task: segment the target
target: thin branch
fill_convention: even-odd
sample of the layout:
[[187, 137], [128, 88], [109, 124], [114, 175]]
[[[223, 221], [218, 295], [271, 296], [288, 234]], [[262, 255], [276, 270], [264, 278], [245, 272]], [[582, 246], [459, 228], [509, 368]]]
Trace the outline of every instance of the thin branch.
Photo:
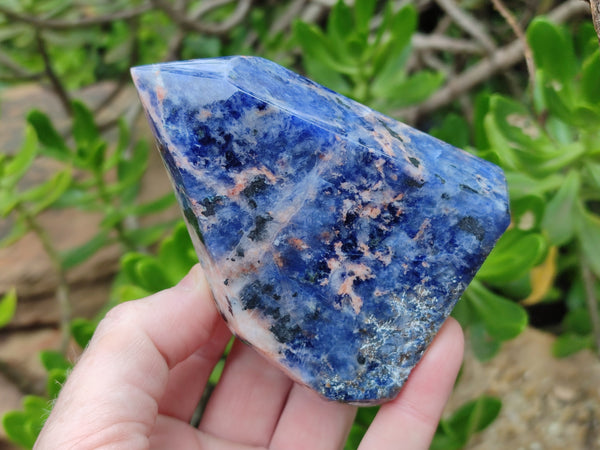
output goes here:
[[453, 38], [438, 34], [428, 35], [420, 33], [416, 33], [412, 38], [412, 44], [415, 50], [428, 50], [443, 51], [451, 53], [472, 54], [482, 54], [482, 47], [468, 40]]
[[[507, 69], [522, 60], [524, 54], [522, 44], [519, 39], [503, 47], [499, 48], [492, 54], [470, 67], [452, 80], [423, 103], [415, 107], [397, 111], [392, 113], [414, 121], [422, 115], [429, 113], [449, 104], [463, 94], [497, 73]], [[589, 13], [589, 7], [582, 0], [568, 0], [550, 12], [547, 17], [556, 22], [561, 23], [577, 15]]]
[[212, 11], [228, 4], [232, 2], [232, 0], [209, 0], [207, 1], [203, 1], [194, 9], [190, 11], [189, 16], [195, 20], [207, 14]]
[[66, 276], [59, 253], [52, 243], [51, 239], [44, 228], [39, 223], [36, 217], [31, 214], [24, 206], [20, 205], [16, 207], [18, 212], [23, 217], [26, 222], [28, 227], [38, 238], [54, 269], [58, 278], [58, 284], [55, 292], [60, 314], [60, 318], [61, 340], [60, 349], [63, 355], [66, 353], [70, 339], [71, 306], [69, 298], [69, 287]]
[[518, 39], [520, 40], [524, 50], [524, 55], [532, 89], [531, 90], [533, 93], [535, 82], [535, 68], [532, 49], [529, 45], [522, 29], [515, 19], [513, 15], [504, 4], [502, 0], [491, 0], [494, 6], [506, 21], [510, 25]]
[[215, 35], [219, 36], [227, 34], [233, 28], [242, 22], [249, 11], [252, 4], [252, 0], [241, 0], [237, 3], [236, 8], [232, 14], [224, 21], [220, 23], [203, 23], [200, 21], [189, 20], [185, 11], [173, 8], [166, 0], [152, 0], [155, 6], [159, 8], [181, 27], [187, 30], [203, 34]]
[[596, 297], [594, 276], [589, 267], [588, 263], [582, 258], [581, 265], [581, 269], [584, 286], [586, 301], [592, 327], [592, 331], [598, 355], [600, 355], [600, 318], [598, 308], [598, 300]]
[[63, 107], [68, 115], [70, 116], [72, 113], [71, 99], [66, 89], [57, 75], [54, 70], [46, 46], [46, 44], [39, 30], [36, 30], [35, 37], [37, 46], [44, 63], [45, 71]]
[[269, 31], [270, 35], [274, 35], [279, 32], [285, 30], [299, 14], [304, 7], [307, 0], [294, 0], [280, 16], [274, 22], [271, 27]]
[[496, 44], [486, 31], [484, 26], [476, 19], [456, 4], [454, 0], [435, 0], [438, 4], [452, 19], [455, 23], [467, 33], [477, 40], [488, 53], [492, 53], [496, 48]]
[[66, 30], [80, 28], [86, 28], [91, 26], [107, 24], [120, 20], [128, 20], [143, 14], [151, 9], [151, 5], [148, 3], [127, 11], [121, 11], [102, 16], [92, 17], [85, 17], [75, 20], [58, 20], [44, 19], [19, 13], [11, 10], [3, 6], [0, 6], [0, 13], [12, 21], [23, 22], [34, 26], [38, 29]]

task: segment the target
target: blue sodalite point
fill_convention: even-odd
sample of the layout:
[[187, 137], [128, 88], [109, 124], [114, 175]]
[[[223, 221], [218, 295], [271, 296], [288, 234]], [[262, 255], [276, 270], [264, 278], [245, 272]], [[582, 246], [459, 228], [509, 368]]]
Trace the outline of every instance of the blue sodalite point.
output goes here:
[[503, 173], [498, 167], [387, 117], [266, 60], [253, 57], [232, 57], [143, 66], [132, 69], [133, 77], [222, 316], [233, 332], [297, 380], [330, 399], [363, 404], [376, 404], [394, 397], [509, 222], [508, 202]]

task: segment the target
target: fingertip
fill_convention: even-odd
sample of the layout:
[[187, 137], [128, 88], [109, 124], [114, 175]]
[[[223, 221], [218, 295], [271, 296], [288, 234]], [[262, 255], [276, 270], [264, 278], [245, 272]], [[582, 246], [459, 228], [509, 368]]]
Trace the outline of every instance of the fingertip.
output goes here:
[[386, 449], [397, 448], [397, 443], [403, 439], [404, 448], [416, 449], [428, 448], [447, 400], [451, 392], [462, 362], [464, 347], [464, 335], [461, 327], [455, 319], [449, 317], [443, 325], [418, 364], [413, 370], [398, 396], [382, 406], [361, 444], [361, 449]]
[[205, 273], [200, 263], [196, 263], [190, 270], [186, 275], [175, 287], [182, 290], [187, 292], [194, 291], [205, 291], [208, 284], [205, 275]]

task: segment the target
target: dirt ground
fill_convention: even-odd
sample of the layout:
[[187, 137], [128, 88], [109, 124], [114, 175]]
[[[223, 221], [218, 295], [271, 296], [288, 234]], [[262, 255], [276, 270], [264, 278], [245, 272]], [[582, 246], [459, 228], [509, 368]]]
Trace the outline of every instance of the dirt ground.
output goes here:
[[[467, 350], [462, 376], [447, 408], [448, 413], [482, 393], [502, 398], [503, 407], [499, 417], [489, 428], [475, 437], [469, 444], [469, 449], [513, 449], [517, 450], [600, 449], [600, 359], [590, 352], [583, 352], [566, 359], [557, 360], [551, 356], [552, 335], [528, 328], [521, 336], [505, 345], [500, 354], [488, 363], [479, 363]], [[56, 278], [35, 237], [29, 235], [12, 247], [0, 250], [0, 294], [16, 285], [19, 296], [17, 315], [10, 326], [0, 331], [0, 416], [10, 409], [18, 409], [23, 395], [27, 393], [43, 393], [46, 377], [37, 356], [40, 349], [57, 348], [60, 336], [57, 327], [58, 315], [53, 294]], [[91, 317], [107, 300], [111, 279], [118, 266], [119, 249], [110, 246], [70, 273], [71, 293], [74, 316]], [[22, 135], [23, 117], [31, 107], [41, 105], [60, 121], [60, 107], [37, 86], [26, 86], [2, 92], [0, 151], [13, 152], [18, 146]], [[99, 218], [93, 215], [68, 211], [49, 211], [40, 218], [59, 248], [68, 248], [93, 236]], [[170, 188], [159, 158], [155, 153], [143, 185], [144, 196], [151, 199]], [[83, 96], [91, 102], [111, 87], [100, 85], [85, 92]], [[32, 176], [42, 176], [52, 170], [51, 162], [41, 162]], [[0, 428], [0, 450], [14, 448], [6, 440], [4, 433]], [[136, 100], [132, 91], [123, 93], [121, 101], [123, 105]], [[8, 231], [8, 224], [0, 222], [0, 237]], [[147, 130], [141, 121], [140, 133], [146, 134]], [[77, 357], [74, 349], [70, 356]], [[173, 210], [167, 214], [179, 214]]]

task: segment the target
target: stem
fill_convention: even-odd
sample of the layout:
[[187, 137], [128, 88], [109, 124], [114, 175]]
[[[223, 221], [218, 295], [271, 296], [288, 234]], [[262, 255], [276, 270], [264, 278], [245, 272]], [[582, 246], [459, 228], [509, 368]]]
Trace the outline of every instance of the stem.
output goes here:
[[60, 313], [60, 322], [61, 336], [60, 349], [61, 353], [66, 354], [70, 338], [71, 307], [69, 297], [69, 286], [66, 277], [66, 272], [63, 266], [58, 250], [54, 247], [48, 234], [33, 215], [22, 205], [18, 205], [16, 209], [23, 217], [29, 229], [37, 236], [50, 260], [58, 278], [58, 284], [55, 293]]
[[514, 16], [508, 9], [502, 0], [491, 0], [494, 6], [510, 26], [517, 37], [522, 43], [525, 60], [530, 79], [532, 96], [535, 89], [535, 68], [532, 50], [527, 40], [524, 32], [516, 20]]
[[12, 21], [19, 22], [23, 22], [33, 26], [38, 29], [66, 30], [91, 27], [91, 26], [108, 24], [118, 20], [125, 20], [142, 15], [151, 9], [151, 5], [147, 3], [130, 10], [116, 12], [105, 16], [87, 17], [83, 17], [73, 21], [68, 21], [47, 19], [21, 14], [3, 6], [0, 6], [0, 13]]
[[587, 263], [583, 257], [581, 260], [581, 272], [584, 285], [585, 295], [587, 305], [592, 326], [592, 332], [594, 337], [594, 341], [596, 345], [596, 351], [600, 357], [600, 318], [598, 308], [598, 300], [596, 297], [594, 276]]
[[45, 71], [67, 115], [72, 116], [72, 108], [70, 96], [62, 82], [54, 70], [45, 42], [40, 32], [36, 30], [35, 35], [37, 46], [44, 63]]
[[[94, 175], [97, 189], [99, 194], [100, 200], [108, 207], [112, 207], [112, 203], [110, 195], [106, 190], [106, 184], [101, 171], [94, 171]], [[117, 238], [122, 245], [128, 250], [141, 250], [126, 236], [125, 231], [126, 231], [123, 220], [119, 220], [113, 227], [117, 234]]]

